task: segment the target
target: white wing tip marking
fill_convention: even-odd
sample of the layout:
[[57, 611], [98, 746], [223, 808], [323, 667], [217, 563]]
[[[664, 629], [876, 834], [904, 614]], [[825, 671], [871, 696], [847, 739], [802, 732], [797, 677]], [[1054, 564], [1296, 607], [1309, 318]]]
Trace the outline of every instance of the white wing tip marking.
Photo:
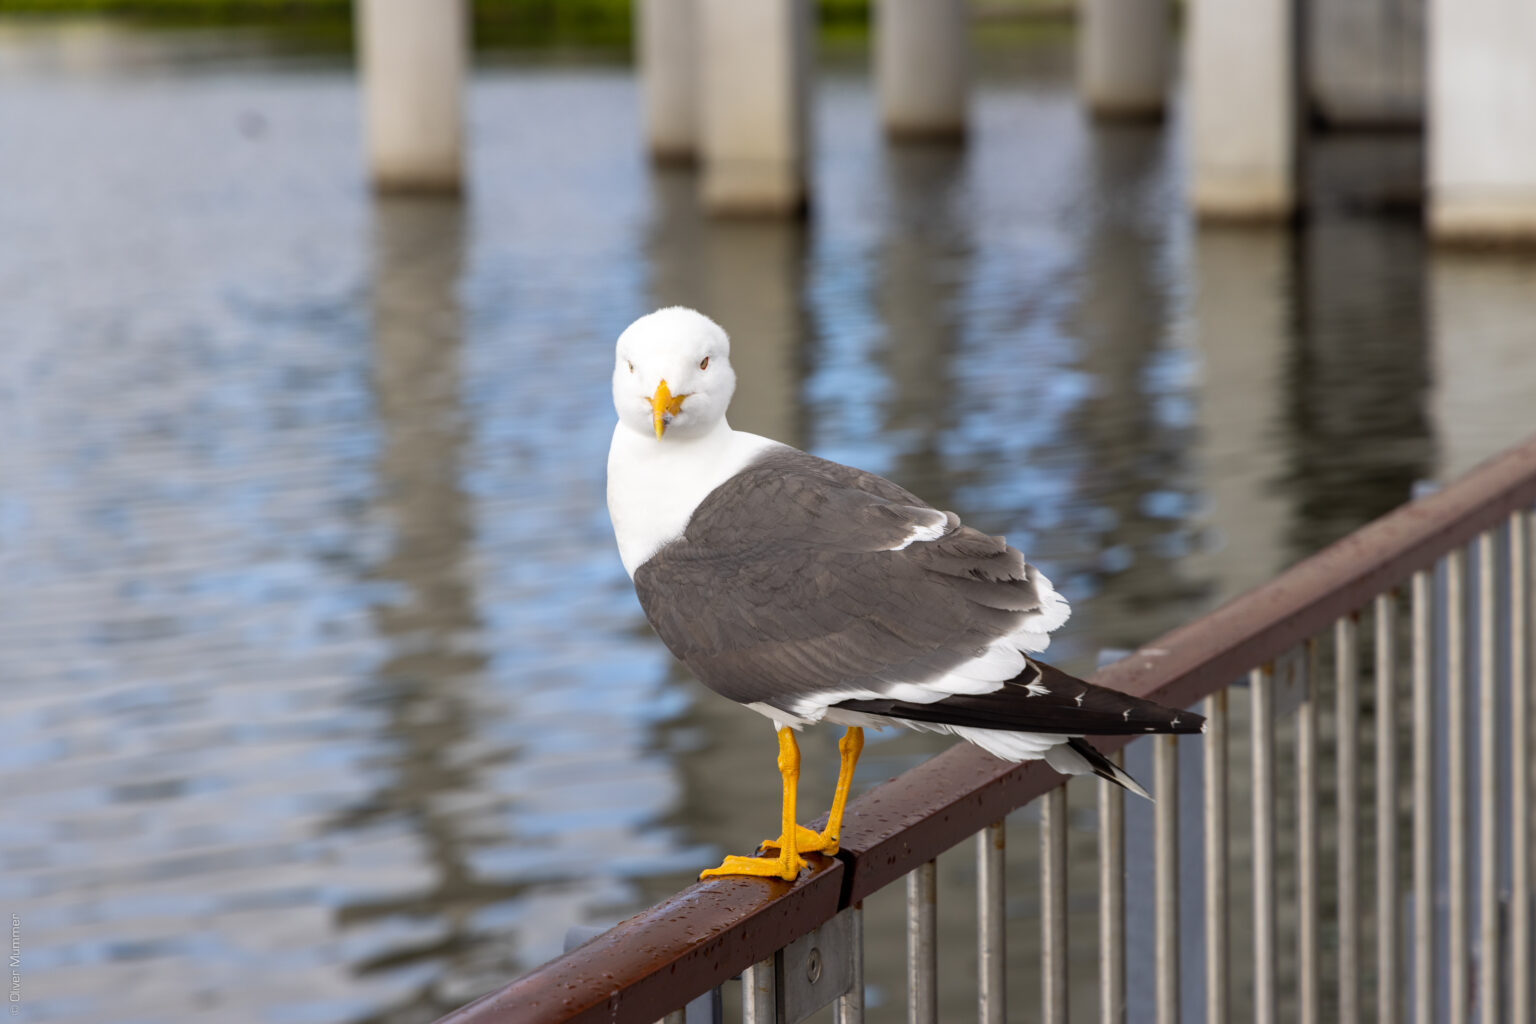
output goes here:
[[899, 543], [886, 549], [892, 551], [903, 550], [915, 542], [926, 542], [936, 540], [944, 535], [948, 527], [948, 518], [941, 512], [934, 512], [938, 517], [938, 522], [930, 525], [920, 525], [914, 526], [906, 538]]
[[1077, 706], [1081, 707], [1087, 692], [1087, 690], [1085, 690], [1076, 695], [1074, 699]]
[[1046, 696], [1050, 693], [1049, 689], [1043, 685], [1037, 682], [1033, 682], [1026, 685], [1026, 689], [1030, 697]]

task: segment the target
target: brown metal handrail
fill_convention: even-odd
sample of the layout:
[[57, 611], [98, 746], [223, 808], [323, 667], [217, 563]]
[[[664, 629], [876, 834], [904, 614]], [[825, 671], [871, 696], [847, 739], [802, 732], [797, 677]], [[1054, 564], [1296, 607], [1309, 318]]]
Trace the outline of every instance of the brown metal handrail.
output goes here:
[[[812, 871], [794, 884], [757, 878], [718, 878], [697, 884], [443, 1019], [444, 1024], [594, 1022], [650, 1023], [721, 983], [1062, 782], [1044, 763], [1006, 764], [964, 743], [875, 788], [850, 804], [838, 858], [811, 857]], [[1096, 673], [1093, 682], [1183, 708], [1219, 691], [1254, 667], [1265, 664], [1499, 523], [1513, 512], [1536, 504], [1536, 437], [1482, 464], [1442, 491], [1391, 512], [1257, 588]], [[1108, 753], [1135, 736], [1095, 740]]]

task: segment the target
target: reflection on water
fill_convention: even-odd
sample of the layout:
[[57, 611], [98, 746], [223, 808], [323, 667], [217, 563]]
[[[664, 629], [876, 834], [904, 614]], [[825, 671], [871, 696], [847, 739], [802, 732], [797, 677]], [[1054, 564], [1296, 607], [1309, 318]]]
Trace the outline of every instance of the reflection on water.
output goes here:
[[[703, 219], [689, 174], [642, 163], [633, 83], [623, 67], [486, 67], [471, 89], [473, 195], [466, 204], [371, 198], [362, 188], [349, 69], [240, 38], [93, 29], [0, 30], [0, 237], [0, 299], [8, 327], [0, 371], [0, 911], [22, 918], [29, 1020], [421, 1020], [557, 953], [569, 926], [614, 920], [685, 883], [699, 866], [770, 831], [778, 792], [768, 723], [694, 685], [650, 636], [613, 549], [603, 501], [612, 338], [641, 311], [670, 302], [699, 306], [732, 330], [741, 385], [732, 422], [884, 473], [1026, 547], [1072, 598], [1077, 612], [1052, 653], [1085, 670], [1100, 649], [1144, 643], [1403, 500], [1414, 480], [1460, 470], [1530, 430], [1536, 375], [1527, 357], [1536, 263], [1427, 253], [1413, 221], [1363, 215], [1396, 204], [1417, 147], [1382, 139], [1321, 152], [1311, 172], [1351, 183], [1299, 233], [1190, 230], [1181, 208], [1176, 135], [1148, 127], [1087, 123], [1069, 90], [1070, 38], [988, 44], [969, 147], [884, 146], [863, 70], [831, 65], [819, 84], [817, 214], [807, 225]], [[1012, 825], [1014, 993], [1033, 998], [1033, 840], [1026, 811]], [[901, 1004], [899, 905], [869, 901], [871, 1001]], [[941, 900], [947, 1005], [969, 1012], [969, 896]], [[874, 736], [856, 783], [865, 788], [946, 744], [937, 736]], [[806, 736], [806, 815], [830, 799], [835, 735]], [[1074, 870], [1091, 864], [1091, 792], [1074, 794]], [[941, 862], [942, 885], [963, 886], [972, 868], [965, 855]], [[1360, 197], [1361, 167], [1380, 169], [1387, 199]], [[1091, 948], [1073, 985], [1092, 1003]]]

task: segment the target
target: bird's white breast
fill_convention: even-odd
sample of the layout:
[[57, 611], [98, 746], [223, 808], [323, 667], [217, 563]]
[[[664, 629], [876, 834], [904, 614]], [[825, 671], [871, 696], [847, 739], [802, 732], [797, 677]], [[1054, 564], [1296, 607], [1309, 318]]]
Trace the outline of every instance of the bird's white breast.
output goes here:
[[734, 431], [723, 420], [709, 432], [697, 438], [656, 438], [639, 433], [619, 422], [611, 443], [608, 465], [607, 500], [621, 559], [630, 576], [663, 546], [682, 535], [694, 510], [713, 490], [747, 466], [756, 456], [780, 443], [750, 433]]

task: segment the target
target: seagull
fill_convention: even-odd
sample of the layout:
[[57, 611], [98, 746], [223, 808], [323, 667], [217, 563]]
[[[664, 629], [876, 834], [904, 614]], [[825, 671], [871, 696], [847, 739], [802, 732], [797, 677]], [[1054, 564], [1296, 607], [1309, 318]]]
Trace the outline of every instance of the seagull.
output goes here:
[[[1146, 797], [1136, 780], [1083, 740], [1084, 735], [1201, 732], [1203, 718], [1079, 680], [1034, 658], [1069, 616], [1069, 604], [1019, 551], [883, 478], [729, 426], [725, 415], [736, 386], [727, 332], [699, 311], [670, 306], [637, 319], [618, 337], [611, 389], [618, 418], [607, 464], [607, 501], [620, 556], [648, 620], [667, 647], [709, 688], [768, 717], [776, 728], [782, 792], [781, 834], [761, 845], [769, 856], [731, 856], [703, 874], [797, 878], [808, 852], [835, 854], [864, 728], [901, 727], [956, 735], [1009, 762], [1044, 758], [1058, 773], [1094, 775]], [[822, 722], [844, 727], [837, 784], [825, 829], [818, 833], [795, 822], [800, 760], [795, 730]]]

